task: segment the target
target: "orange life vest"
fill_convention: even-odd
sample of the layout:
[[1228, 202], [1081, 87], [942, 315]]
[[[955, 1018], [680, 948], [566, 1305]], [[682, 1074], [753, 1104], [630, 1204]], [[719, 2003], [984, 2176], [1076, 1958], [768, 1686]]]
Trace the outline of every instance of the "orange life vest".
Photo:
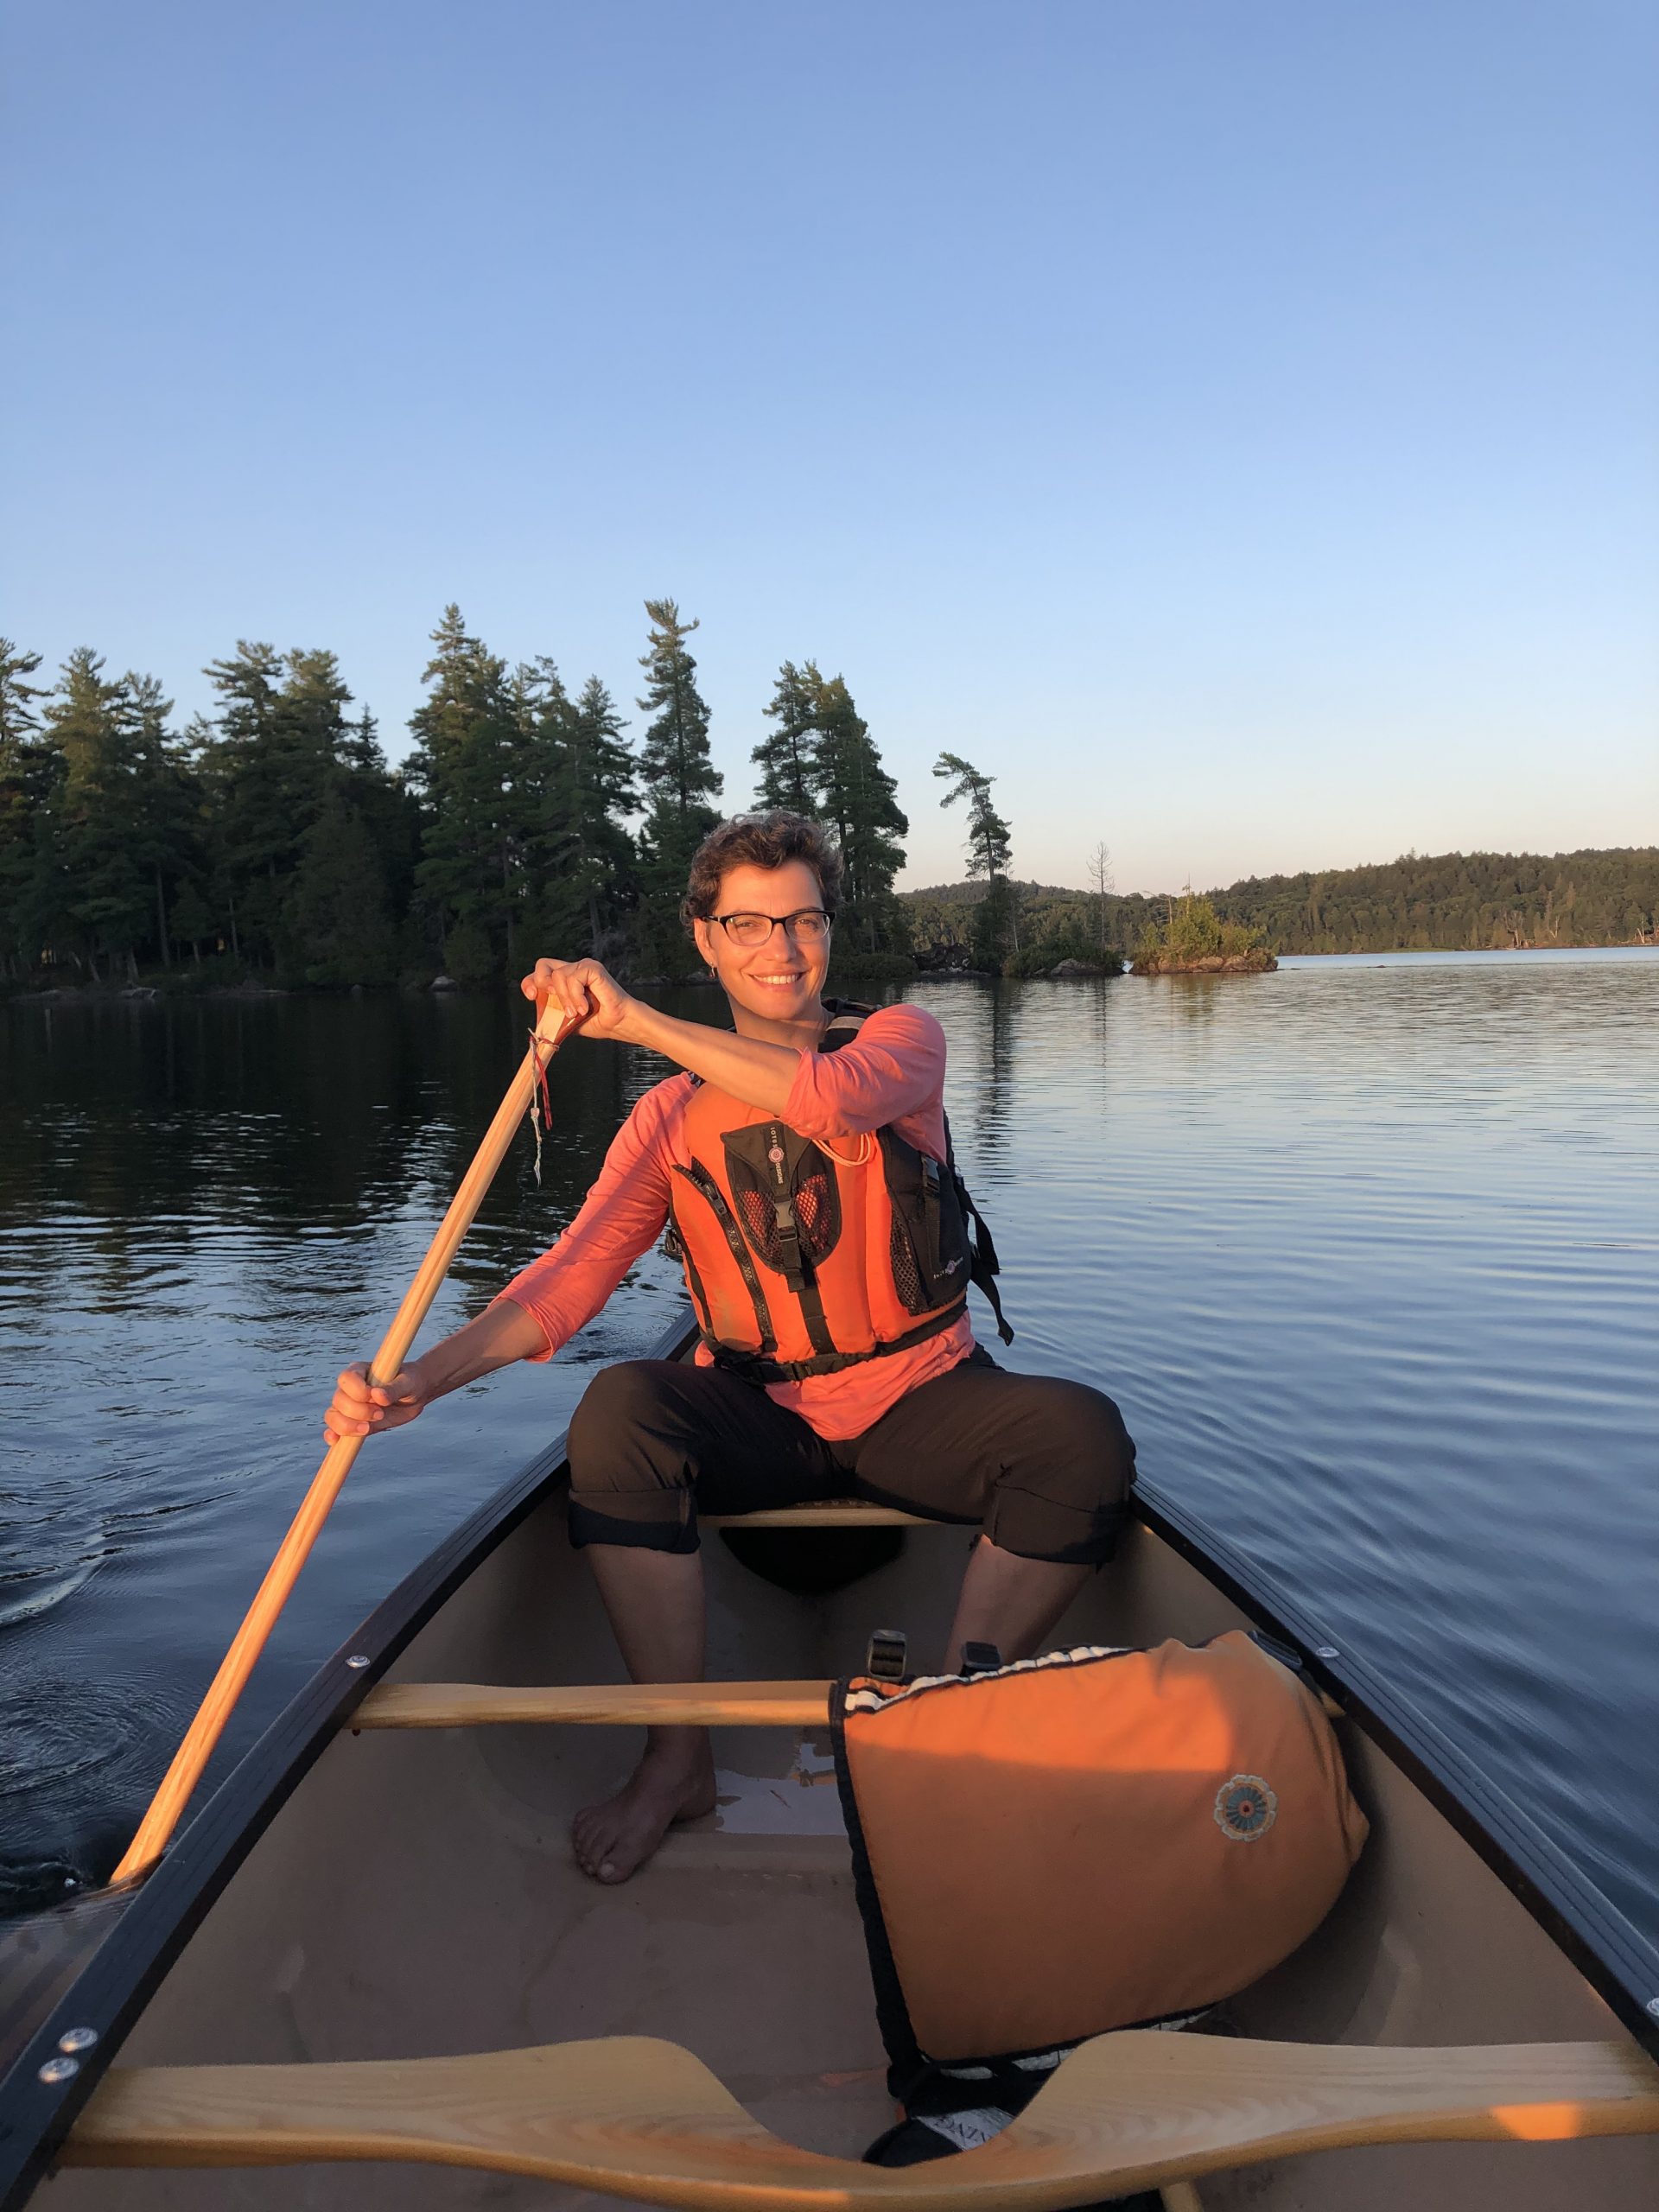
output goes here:
[[[764, 1382], [801, 1379], [905, 1350], [950, 1328], [963, 1312], [970, 1280], [988, 1292], [1005, 1340], [1012, 1336], [995, 1296], [995, 1251], [951, 1160], [934, 1160], [886, 1127], [873, 1133], [813, 1141], [771, 1115], [705, 1083], [698, 1084], [683, 1123], [690, 1164], [675, 1166], [670, 1244], [682, 1260], [703, 1339], [719, 1362]], [[854, 1037], [869, 1009], [830, 1001], [833, 1021], [820, 1049], [831, 1050]]]

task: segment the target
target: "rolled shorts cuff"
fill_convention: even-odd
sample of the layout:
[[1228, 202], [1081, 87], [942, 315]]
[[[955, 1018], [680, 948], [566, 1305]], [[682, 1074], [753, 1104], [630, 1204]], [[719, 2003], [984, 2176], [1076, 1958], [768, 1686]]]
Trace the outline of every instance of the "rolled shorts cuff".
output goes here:
[[694, 1554], [701, 1548], [695, 1505], [688, 1499], [689, 1510], [682, 1520], [677, 1500], [669, 1500], [669, 1514], [622, 1518], [585, 1504], [573, 1497], [569, 1501], [568, 1515], [569, 1541], [577, 1550], [594, 1543], [655, 1550], [673, 1554]]
[[1067, 1539], [1055, 1523], [1064, 1518], [1077, 1518], [1051, 1510], [1039, 1516], [1014, 1508], [1006, 1499], [1000, 1502], [1002, 1510], [994, 1510], [985, 1523], [983, 1534], [998, 1549], [1039, 1562], [1066, 1566], [1100, 1567], [1113, 1560], [1128, 1513], [1126, 1504], [1101, 1509], [1089, 1516], [1090, 1526]]

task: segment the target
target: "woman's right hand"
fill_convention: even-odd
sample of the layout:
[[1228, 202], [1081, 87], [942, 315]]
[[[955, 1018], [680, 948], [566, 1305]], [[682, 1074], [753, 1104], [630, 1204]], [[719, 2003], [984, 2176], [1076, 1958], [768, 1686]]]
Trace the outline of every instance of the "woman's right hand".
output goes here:
[[369, 1386], [367, 1363], [357, 1363], [341, 1372], [324, 1420], [324, 1436], [331, 1446], [348, 1437], [369, 1437], [408, 1424], [422, 1412], [428, 1400], [415, 1367], [404, 1367], [388, 1386]]
[[608, 1038], [624, 1041], [638, 1041], [631, 1033], [642, 1008], [599, 962], [586, 958], [569, 963], [543, 957], [537, 961], [533, 973], [522, 978], [520, 988], [526, 998], [549, 1001], [561, 1010], [569, 1022], [588, 1038]]

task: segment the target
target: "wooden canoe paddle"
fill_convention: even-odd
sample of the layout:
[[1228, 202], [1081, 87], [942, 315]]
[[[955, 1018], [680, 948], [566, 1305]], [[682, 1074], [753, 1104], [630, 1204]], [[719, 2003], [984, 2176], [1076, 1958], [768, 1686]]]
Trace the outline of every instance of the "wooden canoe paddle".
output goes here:
[[[118, 1882], [148, 1871], [161, 1857], [365, 1440], [349, 1436], [331, 1446], [111, 1881]], [[372, 1361], [367, 1381], [383, 1388], [397, 1376], [445, 1275], [535, 1096], [547, 1063], [573, 1024], [543, 998], [529, 1048]]]

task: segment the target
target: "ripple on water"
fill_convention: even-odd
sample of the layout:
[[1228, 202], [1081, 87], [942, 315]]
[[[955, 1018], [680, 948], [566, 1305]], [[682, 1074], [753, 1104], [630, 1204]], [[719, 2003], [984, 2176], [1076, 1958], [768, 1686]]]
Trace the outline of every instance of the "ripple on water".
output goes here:
[[48, 1612], [82, 1587], [96, 1570], [100, 1554], [78, 1560], [67, 1568], [45, 1566], [30, 1568], [0, 1567], [0, 1628], [12, 1626]]

